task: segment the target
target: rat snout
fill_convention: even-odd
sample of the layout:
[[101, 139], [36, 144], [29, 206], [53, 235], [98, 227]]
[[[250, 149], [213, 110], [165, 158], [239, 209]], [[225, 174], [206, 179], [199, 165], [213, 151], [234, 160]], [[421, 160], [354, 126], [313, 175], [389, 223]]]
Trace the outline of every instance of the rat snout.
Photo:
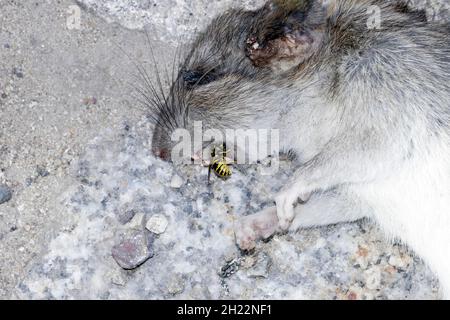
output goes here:
[[165, 161], [170, 161], [171, 155], [171, 142], [169, 134], [160, 126], [156, 126], [155, 130], [154, 131], [152, 139], [151, 150], [154, 156], [159, 158]]

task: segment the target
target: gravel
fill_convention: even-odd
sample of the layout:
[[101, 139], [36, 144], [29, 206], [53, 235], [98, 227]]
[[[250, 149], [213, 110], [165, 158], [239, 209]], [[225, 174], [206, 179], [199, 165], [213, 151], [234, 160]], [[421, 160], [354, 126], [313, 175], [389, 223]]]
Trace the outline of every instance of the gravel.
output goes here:
[[172, 178], [171, 183], [171, 187], [175, 189], [179, 189], [184, 183], [183, 179], [178, 175], [174, 175]]
[[[232, 178], [226, 181], [215, 179], [207, 185], [207, 167], [195, 166], [174, 167], [153, 157], [149, 150], [150, 132], [147, 121], [140, 121], [130, 129], [114, 132], [105, 131], [87, 145], [85, 151], [73, 165], [71, 171], [76, 182], [62, 194], [62, 203], [72, 215], [71, 227], [61, 231], [50, 242], [45, 254], [31, 264], [28, 272], [14, 291], [15, 296], [23, 298], [41, 298], [45, 297], [83, 299], [105, 297], [112, 299], [164, 299], [168, 298], [187, 299], [397, 299], [437, 298], [439, 286], [431, 271], [406, 248], [387, 242], [375, 226], [366, 221], [301, 231], [287, 235], [276, 235], [268, 243], [260, 242], [252, 255], [245, 255], [236, 248], [233, 227], [239, 216], [256, 212], [267, 204], [267, 198], [279, 189], [289, 177], [292, 169], [290, 161], [282, 161], [277, 179], [259, 174], [256, 166], [236, 167]], [[156, 215], [163, 215], [170, 223], [165, 231], [157, 236], [143, 227]], [[128, 224], [121, 223], [121, 212], [116, 208], [133, 208], [137, 213]], [[180, 189], [170, 188], [175, 170], [187, 183]], [[392, 256], [412, 261], [400, 269], [388, 263], [398, 263]], [[54, 261], [65, 261], [66, 274], [62, 278]], [[154, 237], [151, 249], [147, 246], [143, 230]], [[123, 278], [119, 271], [123, 269], [137, 268], [135, 272]], [[250, 191], [244, 186], [253, 185]], [[111, 176], [104, 172], [115, 172]]]
[[169, 223], [167, 219], [164, 215], [158, 214], [156, 214], [151, 216], [147, 222], [146, 227], [146, 229], [150, 231], [155, 234], [161, 234], [165, 232]]
[[127, 0], [78, 0], [77, 2], [100, 16], [110, 22], [116, 22], [129, 29], [141, 29], [145, 27], [151, 37], [155, 36], [161, 39], [178, 45], [181, 42], [187, 42], [191, 40], [197, 31], [207, 25], [215, 15], [228, 9], [241, 7], [248, 8], [255, 8], [265, 3], [266, 0], [232, 0], [210, 1], [162, 0], [139, 1]]

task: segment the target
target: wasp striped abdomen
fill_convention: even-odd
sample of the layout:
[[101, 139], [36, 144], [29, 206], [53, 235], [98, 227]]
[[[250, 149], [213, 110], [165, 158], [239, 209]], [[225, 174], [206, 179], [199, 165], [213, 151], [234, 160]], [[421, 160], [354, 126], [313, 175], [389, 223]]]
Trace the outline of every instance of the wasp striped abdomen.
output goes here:
[[225, 161], [224, 159], [215, 159], [212, 164], [212, 169], [215, 173], [218, 176], [222, 178], [226, 178], [230, 177], [232, 173], [231, 169]]

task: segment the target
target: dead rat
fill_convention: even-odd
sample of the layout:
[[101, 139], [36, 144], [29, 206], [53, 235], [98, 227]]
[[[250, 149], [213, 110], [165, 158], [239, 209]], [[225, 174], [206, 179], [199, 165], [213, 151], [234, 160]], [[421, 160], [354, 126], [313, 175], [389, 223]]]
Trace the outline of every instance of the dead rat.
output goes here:
[[[280, 148], [295, 150], [299, 164], [289, 183], [274, 198], [276, 205], [257, 214], [244, 217], [236, 227], [237, 244], [243, 249], [253, 249], [257, 240], [269, 237], [276, 232], [357, 220], [367, 217], [379, 224], [388, 236], [403, 241], [428, 263], [439, 277], [445, 298], [450, 297], [450, 25], [428, 25], [424, 13], [411, 10], [400, 2], [373, 0], [300, 0], [296, 1], [273, 1], [256, 11], [231, 10], [216, 18], [197, 39], [184, 63], [167, 99], [149, 103], [157, 112], [152, 151], [157, 155], [168, 160], [173, 146], [170, 136], [176, 128], [192, 128], [193, 121], [201, 121], [208, 127], [220, 129], [280, 128]], [[372, 12], [380, 12], [379, 26], [374, 27], [369, 24]]]

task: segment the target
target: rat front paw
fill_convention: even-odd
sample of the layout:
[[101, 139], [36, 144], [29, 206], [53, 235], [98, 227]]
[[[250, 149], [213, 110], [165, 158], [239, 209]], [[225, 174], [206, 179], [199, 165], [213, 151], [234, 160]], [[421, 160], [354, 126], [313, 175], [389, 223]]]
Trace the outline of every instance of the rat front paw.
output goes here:
[[251, 250], [255, 248], [258, 240], [271, 238], [270, 237], [278, 231], [278, 220], [275, 207], [269, 207], [255, 214], [247, 216], [241, 218], [235, 226], [235, 232], [236, 242], [240, 249], [245, 250]]
[[256, 246], [256, 242], [258, 238], [258, 236], [252, 225], [248, 223], [245, 219], [241, 219], [239, 225], [235, 227], [235, 233], [236, 243], [241, 250], [245, 251], [249, 251], [255, 248]]

